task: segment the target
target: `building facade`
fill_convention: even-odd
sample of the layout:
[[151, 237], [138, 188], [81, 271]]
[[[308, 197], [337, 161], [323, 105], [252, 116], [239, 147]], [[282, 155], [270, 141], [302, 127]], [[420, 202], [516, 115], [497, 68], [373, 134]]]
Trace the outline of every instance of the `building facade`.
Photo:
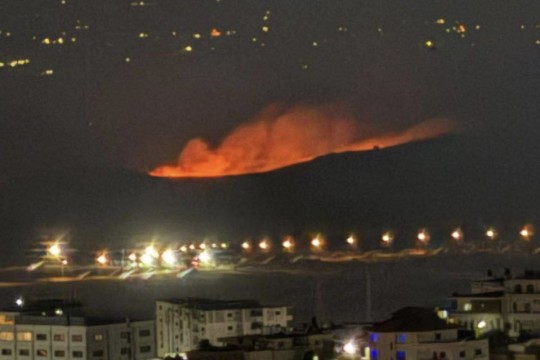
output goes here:
[[289, 308], [285, 306], [264, 306], [255, 301], [248, 300], [232, 301], [221, 301], [187, 298], [161, 301], [156, 301], [156, 327], [157, 355], [163, 357], [169, 354], [178, 354], [197, 349], [201, 341], [208, 340], [213, 346], [220, 346], [224, 344], [218, 339], [226, 337], [259, 334], [270, 334], [280, 332], [287, 328], [288, 324], [292, 319]]
[[456, 294], [450, 298], [446, 308], [450, 320], [480, 334], [493, 331], [502, 331], [511, 337], [518, 337], [524, 332], [540, 332], [540, 273], [528, 271], [519, 276], [476, 281], [471, 284], [471, 294]]
[[41, 310], [39, 315], [32, 311], [26, 311], [22, 308], [18, 311], [12, 310], [0, 312], [0, 360], [117, 360], [147, 360], [155, 357], [155, 321], [133, 321], [106, 319], [80, 316], [64, 315], [62, 308], [58, 307], [53, 312]]
[[366, 329], [368, 333], [369, 359], [374, 360], [434, 360], [439, 359], [458, 360], [489, 359], [489, 345], [487, 339], [476, 339], [464, 336], [459, 331], [459, 326], [449, 324], [438, 316], [432, 309], [414, 308], [405, 308], [394, 313], [392, 318]]

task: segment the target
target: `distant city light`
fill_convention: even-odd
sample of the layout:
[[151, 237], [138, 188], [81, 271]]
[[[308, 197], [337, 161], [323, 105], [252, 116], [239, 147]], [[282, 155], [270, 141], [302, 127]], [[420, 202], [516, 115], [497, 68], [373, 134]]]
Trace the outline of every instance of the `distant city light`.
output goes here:
[[242, 249], [247, 250], [251, 249], [251, 244], [248, 242], [246, 241], [241, 244]]
[[60, 257], [62, 254], [62, 250], [61, 246], [57, 243], [55, 243], [48, 248], [48, 253], [54, 257]]
[[319, 250], [322, 248], [323, 244], [323, 242], [320, 235], [318, 235], [311, 240], [311, 245], [314, 250]]
[[494, 240], [497, 236], [497, 234], [495, 230], [496, 229], [491, 228], [486, 231], [486, 235], [490, 240]]
[[205, 251], [203, 251], [198, 255], [198, 259], [199, 259], [201, 263], [206, 264], [210, 263], [212, 259], [212, 257], [209, 252]]
[[422, 229], [418, 232], [417, 237], [417, 238], [421, 243], [425, 243], [424, 244], [428, 242], [430, 238], [430, 236], [427, 230], [426, 229]]
[[294, 242], [292, 238], [291, 237], [287, 237], [283, 242], [282, 245], [284, 249], [288, 250], [292, 250], [294, 247]]
[[220, 247], [223, 249], [227, 249], [229, 247], [227, 243], [223, 242], [224, 243], [221, 243]]

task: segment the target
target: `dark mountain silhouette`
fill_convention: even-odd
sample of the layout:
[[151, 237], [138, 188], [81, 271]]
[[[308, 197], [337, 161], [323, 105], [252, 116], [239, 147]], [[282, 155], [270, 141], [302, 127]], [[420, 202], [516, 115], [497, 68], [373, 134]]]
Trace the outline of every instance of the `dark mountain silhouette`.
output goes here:
[[[22, 178], [10, 178], [0, 186], [0, 231], [3, 247], [0, 258], [4, 263], [18, 261], [41, 238], [67, 232], [73, 246], [83, 251], [105, 246], [111, 248], [131, 245], [155, 236], [165, 242], [199, 240], [207, 236], [240, 242], [245, 237], [296, 235], [319, 231], [337, 239], [352, 231], [360, 233], [366, 247], [376, 244], [381, 230], [388, 227], [395, 229], [404, 239], [419, 227], [429, 227], [435, 230], [431, 238], [443, 242], [449, 228], [457, 225], [468, 227], [479, 235], [483, 227], [492, 224], [508, 228], [509, 235], [518, 226], [526, 222], [534, 223], [540, 213], [540, 168], [534, 164], [540, 153], [536, 147], [492, 139], [481, 139], [465, 136], [451, 136], [444, 138], [362, 153], [335, 154], [266, 174], [210, 179], [159, 179], [122, 169], [94, 168], [73, 168], [53, 169]], [[414, 242], [404, 240], [403, 246], [409, 246]]]

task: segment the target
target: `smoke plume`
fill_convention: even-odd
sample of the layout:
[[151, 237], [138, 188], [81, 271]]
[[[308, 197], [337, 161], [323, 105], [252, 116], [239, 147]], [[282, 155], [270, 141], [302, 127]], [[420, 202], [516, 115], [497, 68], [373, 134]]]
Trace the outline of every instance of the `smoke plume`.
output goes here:
[[448, 133], [453, 129], [452, 122], [443, 119], [429, 120], [400, 131], [382, 133], [373, 125], [359, 124], [350, 113], [338, 106], [319, 106], [297, 105], [290, 107], [279, 105], [272, 105], [263, 110], [254, 121], [241, 125], [226, 136], [219, 146], [212, 148], [205, 140], [198, 138], [190, 140], [182, 150], [176, 164], [160, 166], [151, 171], [150, 175], [160, 177], [213, 177], [266, 172], [290, 165], [308, 161], [325, 154], [350, 151], [362, 151], [393, 146], [412, 141], [437, 137]]

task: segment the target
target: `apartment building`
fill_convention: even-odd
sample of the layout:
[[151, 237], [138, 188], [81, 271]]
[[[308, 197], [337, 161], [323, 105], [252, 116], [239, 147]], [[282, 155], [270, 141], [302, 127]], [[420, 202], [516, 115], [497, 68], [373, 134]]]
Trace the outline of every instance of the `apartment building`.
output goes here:
[[496, 330], [505, 332], [512, 337], [517, 337], [524, 332], [540, 332], [540, 272], [527, 271], [520, 275], [513, 277], [509, 276], [502, 278], [491, 278], [479, 281], [474, 281], [471, 285], [471, 292], [467, 294], [454, 294], [445, 306], [450, 320], [480, 334]]
[[213, 346], [222, 346], [221, 338], [235, 336], [278, 333], [286, 329], [292, 319], [289, 306], [265, 306], [253, 300], [242, 300], [226, 301], [192, 298], [184, 298], [159, 301], [156, 302], [156, 325], [157, 355], [163, 357], [169, 354], [180, 354], [197, 349], [201, 341], [206, 340]]
[[374, 325], [365, 329], [368, 333], [369, 355], [370, 360], [432, 360], [439, 359], [458, 360], [489, 359], [489, 345], [487, 339], [476, 339], [460, 332], [460, 326], [448, 324], [446, 320], [440, 318], [434, 310], [430, 309], [408, 307], [394, 313], [391, 319]]
[[83, 316], [80, 307], [59, 300], [30, 304], [0, 311], [0, 360], [64, 360], [68, 359], [81, 360], [147, 360], [155, 357], [155, 321], [132, 321], [124, 319], [111, 319]]

